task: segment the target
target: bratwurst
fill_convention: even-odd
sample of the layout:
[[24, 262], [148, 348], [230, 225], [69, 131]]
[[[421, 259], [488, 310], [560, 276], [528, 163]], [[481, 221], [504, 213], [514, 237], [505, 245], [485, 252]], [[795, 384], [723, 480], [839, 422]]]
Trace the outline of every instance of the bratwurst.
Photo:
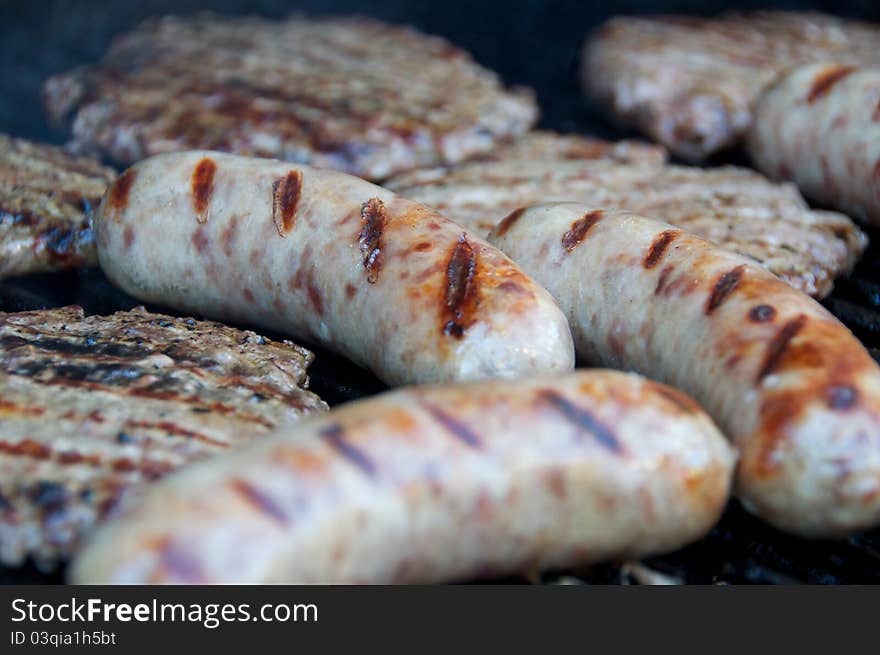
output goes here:
[[621, 211], [603, 211], [573, 202], [532, 207], [512, 213], [489, 235], [491, 240], [532, 273], [552, 292], [569, 318], [579, 355], [588, 363], [641, 372], [693, 394], [739, 448], [738, 493], [748, 508], [774, 525], [800, 535], [816, 537], [850, 532], [880, 523], [880, 369], [857, 339], [817, 302], [796, 291], [748, 259], [726, 251], [664, 223]]
[[727, 500], [735, 457], [711, 420], [687, 395], [633, 374], [594, 370], [529, 380], [499, 381], [399, 390], [334, 409], [323, 418], [279, 429], [274, 435], [233, 455], [194, 466], [153, 487], [139, 503], [103, 527], [72, 567], [72, 581], [79, 583], [426, 583], [472, 579], [671, 551], [705, 534], [717, 520]]
[[275, 161], [201, 151], [154, 156], [127, 170], [107, 191], [98, 212], [96, 232], [100, 264], [110, 279], [139, 299], [225, 320], [247, 322], [320, 343], [369, 369], [389, 385], [518, 376], [571, 370], [574, 358], [570, 332], [565, 318], [549, 294], [499, 251], [429, 208], [400, 198], [382, 188], [346, 174]]
[[772, 177], [793, 180], [808, 197], [846, 212], [870, 225], [880, 226], [880, 68], [861, 68], [839, 64], [814, 64], [794, 69], [763, 95], [756, 106], [754, 122], [748, 137], [748, 149], [756, 167]]

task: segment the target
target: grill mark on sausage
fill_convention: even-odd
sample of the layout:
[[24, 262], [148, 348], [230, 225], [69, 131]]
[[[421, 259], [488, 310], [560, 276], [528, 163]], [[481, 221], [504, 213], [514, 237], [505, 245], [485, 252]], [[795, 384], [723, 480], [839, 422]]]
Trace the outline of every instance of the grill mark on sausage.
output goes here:
[[745, 269], [745, 265], [741, 265], [719, 276], [706, 303], [705, 312], [709, 316], [722, 305], [738, 287], [742, 279]]
[[751, 308], [748, 315], [749, 320], [757, 323], [770, 322], [775, 318], [776, 312], [775, 308], [769, 305], [761, 304]]
[[368, 283], [375, 284], [378, 280], [383, 264], [383, 236], [387, 218], [387, 212], [384, 203], [378, 198], [372, 198], [362, 205], [361, 212], [361, 228], [358, 238], [359, 247], [362, 254], [363, 265]]
[[482, 442], [478, 435], [474, 432], [465, 424], [435, 405], [421, 401], [421, 405], [444, 429], [449, 434], [461, 442], [470, 447], [477, 449], [482, 448]]
[[858, 392], [854, 387], [845, 384], [830, 386], [826, 391], [826, 397], [828, 402], [828, 406], [832, 409], [839, 410], [851, 409], [858, 402]]
[[663, 256], [670, 245], [681, 232], [674, 230], [666, 230], [658, 235], [653, 241], [647, 254], [643, 260], [643, 264], [644, 268], [649, 269], [655, 267]]
[[206, 157], [198, 162], [193, 172], [191, 182], [191, 191], [193, 208], [196, 214], [196, 220], [200, 223], [206, 223], [208, 220], [208, 211], [212, 194], [214, 189], [214, 178], [217, 167], [216, 163], [210, 158]]
[[315, 283], [314, 277], [310, 269], [306, 276], [306, 290], [309, 300], [315, 311], [319, 316], [323, 316], [323, 301], [320, 292]]
[[823, 71], [815, 78], [809, 92], [807, 99], [808, 104], [812, 104], [824, 95], [828, 94], [835, 84], [849, 75], [855, 70], [853, 66], [842, 66]]
[[242, 479], [235, 479], [230, 486], [233, 491], [247, 503], [282, 526], [288, 525], [289, 519], [284, 509], [276, 500], [247, 481]]
[[514, 210], [509, 214], [499, 223], [495, 229], [496, 236], [500, 237], [505, 235], [521, 217], [527, 209], [525, 206]]
[[873, 122], [880, 122], [880, 101], [878, 101], [873, 114], [872, 119]]
[[377, 469], [373, 461], [361, 450], [350, 443], [345, 438], [345, 432], [343, 427], [339, 423], [334, 423], [321, 430], [320, 434], [331, 446], [334, 450], [358, 468], [370, 478], [375, 477]]
[[110, 188], [108, 200], [111, 208], [119, 212], [124, 211], [127, 206], [131, 189], [137, 176], [136, 170], [129, 168], [117, 178]]
[[462, 233], [458, 241], [451, 251], [446, 268], [446, 278], [447, 282], [444, 303], [444, 319], [443, 334], [457, 338], [461, 338], [466, 330], [475, 320], [475, 313], [477, 302], [477, 284], [475, 280], [478, 261], [477, 253], [467, 240], [466, 234]]
[[806, 315], [800, 314], [783, 325], [771, 341], [767, 348], [762, 366], [755, 381], [759, 383], [768, 375], [774, 371], [779, 364], [788, 346], [792, 340], [803, 328], [806, 325], [807, 319]]
[[169, 572], [171, 578], [183, 580], [189, 582], [197, 582], [203, 578], [200, 564], [198, 559], [185, 550], [176, 545], [171, 537], [166, 537], [159, 540], [155, 545], [155, 549], [160, 559], [162, 568]]
[[658, 295], [662, 293], [668, 280], [669, 275], [673, 272], [674, 268], [671, 264], [662, 269], [660, 275], [659, 275], [657, 284], [654, 291], [654, 295]]
[[564, 471], [559, 467], [554, 467], [547, 470], [543, 475], [543, 481], [548, 490], [555, 496], [560, 499], [565, 499], [568, 494], [567, 480]]
[[272, 219], [280, 237], [285, 237], [295, 226], [296, 213], [301, 193], [303, 176], [301, 170], [291, 170], [285, 177], [275, 180], [272, 185]]
[[603, 210], [595, 210], [586, 214], [581, 218], [572, 223], [570, 229], [563, 234], [561, 242], [563, 247], [567, 252], [571, 252], [583, 241], [590, 229], [603, 218]]
[[202, 225], [199, 225], [193, 233], [191, 240], [193, 245], [198, 253], [204, 255], [206, 254], [208, 250], [209, 240]]
[[653, 391], [667, 400], [685, 413], [692, 414], [700, 412], [701, 410], [700, 406], [689, 396], [675, 389], [657, 383], [650, 385]]
[[239, 221], [241, 220], [241, 216], [239, 214], [235, 214], [230, 217], [227, 227], [221, 232], [221, 241], [224, 253], [228, 257], [232, 257], [234, 253], [234, 247], [233, 245], [237, 237]]
[[622, 454], [624, 449], [613, 431], [599, 420], [591, 413], [582, 407], [576, 405], [557, 392], [551, 389], [545, 389], [540, 392], [540, 397], [546, 402], [560, 412], [563, 418], [573, 425], [580, 431], [590, 433], [601, 446], [616, 454]]
[[155, 429], [204, 443], [223, 448], [228, 448], [228, 443], [220, 441], [203, 434], [180, 426], [170, 421], [134, 421], [130, 420], [125, 423], [125, 427], [133, 428]]

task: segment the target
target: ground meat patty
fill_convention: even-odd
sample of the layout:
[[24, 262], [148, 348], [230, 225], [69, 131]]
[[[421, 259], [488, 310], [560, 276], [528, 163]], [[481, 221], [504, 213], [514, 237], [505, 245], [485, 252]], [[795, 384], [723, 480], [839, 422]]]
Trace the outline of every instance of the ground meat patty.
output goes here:
[[433, 207], [454, 220], [484, 234], [515, 209], [542, 202], [575, 201], [596, 206], [626, 209], [663, 220], [753, 259], [796, 288], [820, 298], [831, 292], [834, 278], [849, 271], [865, 249], [868, 239], [848, 217], [832, 212], [811, 210], [792, 184], [777, 184], [747, 169], [731, 167], [707, 169], [667, 164], [662, 149], [637, 142], [607, 143], [584, 137], [543, 133], [525, 137], [521, 143], [499, 149], [489, 158], [448, 167], [415, 171], [391, 178], [386, 185], [401, 195]]
[[257, 334], [213, 323], [150, 313], [141, 308], [104, 317], [84, 317], [81, 307], [73, 307], [0, 315], [0, 564], [15, 567], [31, 556], [42, 569], [50, 570], [71, 556], [100, 519], [146, 484], [181, 466], [244, 444], [280, 425], [326, 409], [325, 403], [306, 389], [312, 353], [291, 343], [274, 343]]
[[621, 121], [632, 124], [683, 157], [696, 161], [739, 142], [751, 124], [753, 105], [764, 89], [789, 67], [812, 62], [833, 61], [850, 64], [880, 64], [880, 29], [876, 25], [809, 12], [757, 12], [708, 18], [688, 16], [636, 17], [616, 17], [588, 37], [584, 48], [581, 77], [585, 92]]
[[97, 263], [93, 237], [88, 216], [90, 209], [98, 204], [108, 184], [115, 176], [114, 171], [88, 159], [70, 156], [59, 148], [12, 138], [0, 132], [0, 277], [56, 270]]
[[807, 196], [825, 205], [835, 207], [873, 226], [880, 226], [880, 68], [866, 69], [824, 62], [796, 68], [765, 93], [756, 106], [754, 123], [747, 140], [748, 150], [757, 168], [773, 177], [794, 181]]
[[101, 63], [52, 77], [43, 88], [50, 118], [71, 125], [75, 149], [101, 153], [126, 166], [151, 154], [198, 147], [275, 158], [343, 170], [372, 180], [403, 169], [453, 162], [490, 149], [497, 139], [523, 134], [538, 117], [532, 93], [522, 89], [506, 92], [495, 75], [477, 65], [468, 54], [440, 38], [362, 18], [286, 19], [228, 18], [204, 14], [191, 18], [168, 17], [149, 20], [133, 31], [116, 38]]

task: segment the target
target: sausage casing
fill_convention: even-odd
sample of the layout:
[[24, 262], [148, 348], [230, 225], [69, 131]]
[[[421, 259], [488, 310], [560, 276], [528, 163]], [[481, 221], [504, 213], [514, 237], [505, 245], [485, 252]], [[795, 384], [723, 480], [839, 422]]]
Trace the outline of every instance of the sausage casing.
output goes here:
[[252, 446], [176, 473], [153, 487], [139, 503], [103, 527], [72, 567], [72, 580], [79, 583], [402, 583], [454, 581], [669, 551], [700, 537], [713, 526], [727, 501], [734, 461], [734, 453], [712, 422], [687, 395], [633, 374], [594, 370], [528, 380], [486, 382], [436, 387], [410, 387], [337, 408], [318, 419], [283, 428]]
[[224, 320], [249, 323], [320, 343], [370, 369], [389, 384], [455, 381], [571, 370], [574, 352], [566, 320], [550, 295], [498, 250], [428, 208], [399, 198], [387, 190], [346, 174], [275, 161], [201, 151], [154, 156], [127, 170], [109, 189], [100, 206], [96, 229], [100, 264], [112, 281], [142, 300]]
[[602, 211], [572, 202], [538, 206], [512, 213], [489, 237], [551, 291], [569, 318], [579, 355], [587, 362], [639, 372], [693, 394], [740, 450], [737, 484], [739, 496], [750, 509], [780, 528], [806, 536], [834, 536], [880, 523], [880, 369], [857, 339], [823, 307], [746, 259], [661, 222], [619, 211]]
[[754, 121], [748, 137], [748, 149], [756, 166], [770, 176], [794, 181], [807, 196], [820, 203], [838, 208], [871, 225], [880, 226], [880, 69], [865, 69], [839, 64], [813, 64], [796, 68], [782, 78], [763, 95], [756, 105]]

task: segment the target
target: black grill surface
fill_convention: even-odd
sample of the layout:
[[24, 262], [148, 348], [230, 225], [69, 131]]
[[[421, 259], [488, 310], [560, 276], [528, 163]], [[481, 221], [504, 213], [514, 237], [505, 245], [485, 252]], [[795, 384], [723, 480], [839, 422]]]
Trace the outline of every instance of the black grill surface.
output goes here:
[[[500, 72], [508, 83], [530, 85], [537, 90], [543, 114], [541, 127], [615, 138], [633, 136], [606, 122], [581, 101], [575, 76], [578, 51], [584, 33], [613, 14], [674, 12], [708, 14], [722, 10], [767, 8], [814, 9], [880, 21], [880, 6], [875, 0], [779, 1], [618, 0], [600, 4], [533, 0], [471, 3], [463, 10], [444, 2], [305, 0], [299, 2], [158, 0], [107, 3], [88, 0], [49, 0], [39, 2], [5, 1], [0, 8], [0, 130], [19, 136], [61, 144], [64, 136], [49, 129], [39, 108], [39, 85], [50, 74], [96, 60], [113, 34], [129, 28], [148, 15], [189, 12], [207, 8], [226, 13], [254, 13], [277, 17], [295, 11], [367, 14], [439, 34], [472, 51], [480, 62]], [[672, 554], [647, 560], [641, 568], [614, 563], [577, 571], [556, 572], [507, 580], [513, 582], [629, 584], [647, 581], [651, 574], [671, 582], [710, 584], [880, 583], [880, 529], [841, 540], [809, 541], [788, 536], [761, 523], [732, 501], [720, 524], [703, 540]], [[17, 311], [80, 304], [87, 312], [105, 314], [141, 304], [115, 287], [96, 269], [57, 274], [37, 275], [0, 281], [0, 311]], [[875, 359], [880, 359], [880, 234], [871, 234], [872, 245], [852, 276], [838, 281], [833, 294], [823, 303], [867, 345]], [[332, 405], [380, 392], [385, 388], [375, 377], [317, 346], [310, 346], [318, 356], [311, 371], [312, 389]], [[46, 575], [30, 565], [17, 569], [0, 569], [0, 583], [62, 583], [63, 572]], [[746, 163], [735, 154], [724, 162]]]

